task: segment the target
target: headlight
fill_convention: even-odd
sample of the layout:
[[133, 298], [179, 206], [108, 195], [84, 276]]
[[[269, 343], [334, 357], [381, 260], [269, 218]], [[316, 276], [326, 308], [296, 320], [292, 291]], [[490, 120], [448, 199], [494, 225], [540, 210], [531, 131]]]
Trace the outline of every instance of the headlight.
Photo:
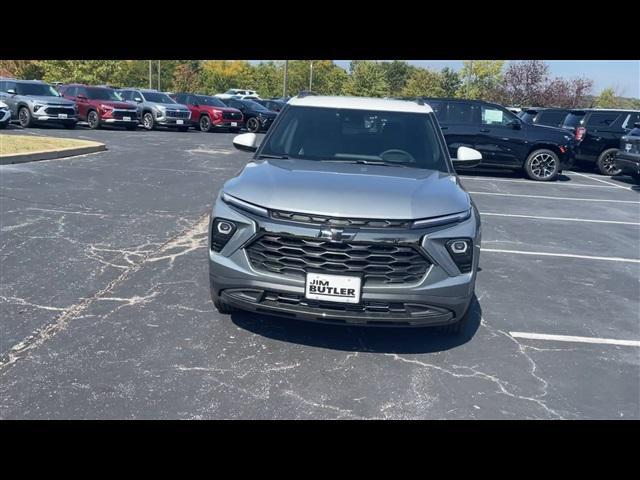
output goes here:
[[167, 108], [159, 106], [157, 109], [156, 115], [162, 117], [160, 116], [164, 116]]
[[33, 108], [34, 112], [38, 110], [44, 106], [40, 104], [34, 104]]
[[114, 107], [110, 106], [111, 105], [101, 104], [100, 107], [101, 109], [106, 110], [113, 110]]
[[264, 208], [239, 199], [225, 193], [223, 193], [221, 198], [224, 202], [241, 210], [261, 216], [268, 216], [268, 210]]

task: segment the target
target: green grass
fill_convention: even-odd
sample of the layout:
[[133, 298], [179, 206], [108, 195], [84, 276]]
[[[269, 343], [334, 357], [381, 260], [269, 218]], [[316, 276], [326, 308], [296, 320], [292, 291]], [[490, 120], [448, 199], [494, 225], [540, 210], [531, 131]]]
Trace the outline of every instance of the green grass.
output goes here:
[[62, 150], [62, 149], [87, 146], [95, 144], [95, 142], [73, 139], [20, 135], [0, 135], [0, 157], [25, 153]]

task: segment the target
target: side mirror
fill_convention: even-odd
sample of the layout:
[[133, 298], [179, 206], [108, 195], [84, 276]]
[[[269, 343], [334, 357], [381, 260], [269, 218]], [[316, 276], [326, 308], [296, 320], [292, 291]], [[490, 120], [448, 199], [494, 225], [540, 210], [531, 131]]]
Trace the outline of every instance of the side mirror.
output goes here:
[[253, 133], [246, 133], [236, 136], [233, 140], [233, 144], [235, 148], [242, 151], [253, 152], [257, 151], [257, 135]]
[[457, 157], [452, 160], [454, 167], [459, 168], [471, 168], [475, 167], [479, 165], [482, 159], [482, 154], [478, 151], [474, 149], [467, 147], [462, 146], [457, 149]]
[[142, 98], [140, 97], [134, 97], [134, 101], [138, 103], [142, 103]]
[[7, 93], [12, 95], [16, 95], [16, 93], [15, 89], [9, 89], [8, 88]]

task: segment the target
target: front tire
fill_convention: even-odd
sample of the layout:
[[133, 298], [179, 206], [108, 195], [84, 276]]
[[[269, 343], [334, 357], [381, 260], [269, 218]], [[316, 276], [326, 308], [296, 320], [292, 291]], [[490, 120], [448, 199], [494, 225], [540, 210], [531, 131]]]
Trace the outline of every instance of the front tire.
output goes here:
[[214, 299], [214, 305], [220, 314], [228, 315], [233, 313], [237, 310], [232, 306], [220, 299], [216, 299], [215, 301]]
[[99, 129], [101, 126], [101, 121], [97, 111], [93, 110], [90, 110], [87, 116], [87, 122], [90, 128], [96, 130], [94, 129]]
[[211, 128], [211, 121], [208, 115], [202, 115], [199, 121], [199, 125], [200, 131], [205, 132], [210, 132]]
[[28, 107], [20, 107], [18, 114], [18, 119], [19, 123], [22, 128], [31, 128], [34, 124], [33, 118], [30, 111]]
[[253, 117], [249, 119], [248, 120], [246, 126], [247, 130], [252, 133], [258, 133], [260, 129], [260, 123], [257, 118]]
[[611, 149], [604, 150], [599, 156], [596, 163], [596, 167], [598, 172], [603, 175], [611, 176], [618, 175], [622, 171], [616, 167], [615, 162], [615, 157], [618, 150], [614, 148], [609, 148]]
[[155, 129], [155, 120], [152, 113], [151, 112], [147, 112], [143, 114], [142, 124], [145, 129], [146, 130], [150, 131]]
[[559, 174], [560, 168], [559, 159], [556, 153], [551, 150], [545, 149], [538, 149], [530, 153], [523, 166], [525, 174], [528, 178], [537, 181], [551, 181], [556, 179]]

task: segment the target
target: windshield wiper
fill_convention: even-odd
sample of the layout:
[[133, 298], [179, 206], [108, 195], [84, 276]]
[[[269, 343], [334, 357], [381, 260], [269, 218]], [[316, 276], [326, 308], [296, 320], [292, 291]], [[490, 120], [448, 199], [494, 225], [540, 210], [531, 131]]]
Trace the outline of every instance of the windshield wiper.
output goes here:
[[373, 165], [408, 168], [409, 166], [404, 164], [392, 162], [378, 161], [367, 160], [361, 159], [333, 159], [331, 160], [321, 160], [328, 162], [335, 162], [356, 164]]
[[258, 158], [280, 159], [289, 159], [289, 157], [284, 155], [275, 155], [265, 154], [261, 154], [257, 156], [259, 157]]

